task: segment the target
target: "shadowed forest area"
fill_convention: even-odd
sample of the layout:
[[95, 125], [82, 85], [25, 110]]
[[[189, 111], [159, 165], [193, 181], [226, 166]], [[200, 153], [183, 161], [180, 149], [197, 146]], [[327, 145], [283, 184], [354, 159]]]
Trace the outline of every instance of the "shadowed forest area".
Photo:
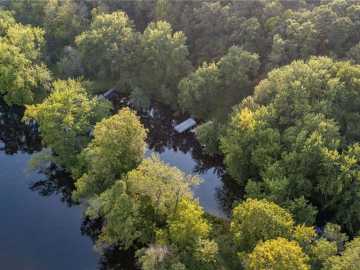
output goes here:
[[[69, 207], [76, 206], [84, 212], [80, 231], [90, 238], [99, 255], [98, 269], [187, 270], [358, 270], [360, 264], [360, 2], [348, 0], [182, 0], [1, 0], [0, 5], [0, 152], [8, 156], [21, 152], [30, 155], [28, 167], [45, 178], [32, 182], [29, 188], [46, 198], [55, 194]], [[173, 127], [190, 117], [196, 120], [197, 127], [180, 134]]]

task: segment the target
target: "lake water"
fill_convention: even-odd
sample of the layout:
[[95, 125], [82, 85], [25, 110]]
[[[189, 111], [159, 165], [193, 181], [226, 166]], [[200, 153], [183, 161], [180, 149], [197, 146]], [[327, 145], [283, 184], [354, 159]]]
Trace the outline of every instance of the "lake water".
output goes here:
[[[0, 210], [2, 215], [0, 222], [0, 257], [1, 269], [18, 270], [51, 270], [134, 269], [131, 251], [127, 254], [116, 250], [108, 250], [101, 255], [93, 249], [93, 243], [100, 227], [96, 222], [85, 221], [82, 215], [82, 206], [73, 204], [70, 197], [73, 186], [71, 178], [65, 173], [52, 168], [42, 172], [30, 173], [27, 169], [27, 165], [33, 153], [41, 150], [41, 143], [37, 132], [21, 123], [21, 110], [0, 107]], [[229, 197], [227, 191], [226, 180], [222, 181], [223, 173], [221, 159], [208, 157], [203, 154], [200, 146], [192, 133], [176, 134], [172, 127], [176, 121], [180, 121], [183, 116], [174, 116], [162, 107], [141, 115], [142, 120], [149, 132], [147, 155], [156, 152], [162, 160], [181, 169], [187, 173], [199, 174], [204, 181], [194, 189], [194, 194], [207, 212], [221, 217], [225, 216], [226, 200], [220, 199]]]

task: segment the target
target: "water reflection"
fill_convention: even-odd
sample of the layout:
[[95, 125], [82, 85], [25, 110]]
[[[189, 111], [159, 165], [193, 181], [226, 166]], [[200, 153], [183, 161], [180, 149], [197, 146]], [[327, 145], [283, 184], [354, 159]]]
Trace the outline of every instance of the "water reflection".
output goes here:
[[[185, 132], [180, 134], [175, 131], [174, 127], [181, 122], [187, 119], [189, 116], [185, 114], [174, 112], [167, 106], [155, 102], [153, 102], [148, 110], [137, 110], [137, 112], [143, 124], [148, 131], [147, 144], [150, 150], [159, 154], [169, 150], [176, 152], [181, 152], [185, 154], [190, 153], [192, 159], [197, 163], [192, 173], [203, 174], [213, 168], [220, 179], [224, 173], [223, 161], [221, 156], [209, 156], [204, 153], [201, 146], [193, 132]], [[116, 111], [125, 106], [131, 107], [136, 110], [129, 101], [127, 97], [116, 98], [113, 104]]]
[[61, 201], [65, 203], [69, 207], [78, 204], [73, 201], [71, 196], [74, 189], [74, 181], [69, 174], [63, 170], [59, 170], [53, 163], [49, 167], [42, 169], [38, 171], [43, 177], [43, 179], [37, 180], [32, 182], [30, 186], [30, 190], [37, 192], [42, 196], [47, 196], [58, 195]]
[[41, 149], [41, 139], [37, 132], [35, 131], [33, 126], [26, 125], [23, 123], [21, 121], [24, 109], [23, 108], [15, 107], [10, 108], [0, 100], [0, 139], [1, 143], [0, 147], [0, 151], [2, 151], [9, 155], [17, 153], [19, 151], [28, 153], [32, 153]]
[[[137, 266], [135, 256], [135, 249], [124, 250], [120, 250], [120, 248], [116, 246], [111, 246], [98, 251], [102, 253], [97, 267], [101, 270], [134, 270], [139, 269]], [[101, 218], [94, 219], [84, 218], [81, 227], [81, 231], [83, 235], [86, 235], [91, 238], [94, 244], [100, 235], [103, 222]]]
[[[225, 173], [221, 156], [210, 157], [204, 154], [201, 146], [196, 139], [194, 133], [188, 132], [181, 134], [176, 133], [173, 127], [188, 116], [173, 113], [168, 107], [157, 104], [153, 104], [149, 110], [138, 112], [142, 122], [149, 132], [147, 140], [149, 151], [158, 153], [161, 159], [170, 164], [178, 167], [187, 173], [198, 174], [204, 179], [204, 183], [197, 187], [194, 192], [207, 212], [220, 216], [226, 216], [231, 208], [234, 201], [238, 199], [234, 195], [239, 193], [239, 189]], [[19, 152], [32, 154], [41, 150], [41, 139], [35, 125], [25, 125], [21, 120], [23, 113], [23, 108], [9, 108], [0, 102], [0, 152], [5, 152], [8, 156]], [[41, 196], [59, 198], [68, 207], [74, 206], [71, 196], [74, 186], [74, 182], [70, 175], [53, 165], [53, 163], [39, 170], [38, 179], [33, 179], [30, 184], [30, 190], [36, 192]], [[104, 250], [99, 259], [98, 269], [122, 269], [126, 270], [135, 269], [134, 251], [120, 251], [115, 246]], [[81, 233], [95, 242], [98, 236], [102, 226], [101, 220], [89, 220], [85, 218], [82, 222]], [[123, 98], [116, 102], [116, 110], [130, 103]]]
[[236, 183], [232, 177], [225, 173], [224, 172], [221, 177], [222, 185], [222, 187], [216, 189], [216, 195], [220, 205], [221, 205], [224, 212], [229, 217], [232, 209], [234, 208], [235, 204], [241, 200], [244, 196], [245, 193], [244, 186], [241, 185]]
[[[179, 134], [173, 129], [176, 125], [188, 118], [186, 114], [175, 113], [166, 106], [154, 102], [149, 109], [145, 111], [138, 111], [141, 121], [148, 130], [148, 135], [147, 142], [149, 150], [148, 154], [155, 152], [160, 155], [160, 158], [164, 161], [179, 168], [185, 172], [191, 174], [197, 174], [204, 180], [202, 184], [194, 189], [194, 193], [198, 197], [200, 202], [207, 212], [221, 217], [225, 217], [229, 216], [232, 204], [236, 198], [234, 196], [233, 188], [240, 189], [232, 184], [234, 182], [229, 180], [229, 176], [225, 174], [225, 170], [222, 156], [210, 156], [205, 154], [194, 133], [190, 131]], [[132, 106], [124, 96], [119, 103], [118, 101], [115, 106], [118, 110], [123, 106]], [[231, 193], [227, 194], [230, 190]], [[226, 185], [231, 184], [231, 186]]]

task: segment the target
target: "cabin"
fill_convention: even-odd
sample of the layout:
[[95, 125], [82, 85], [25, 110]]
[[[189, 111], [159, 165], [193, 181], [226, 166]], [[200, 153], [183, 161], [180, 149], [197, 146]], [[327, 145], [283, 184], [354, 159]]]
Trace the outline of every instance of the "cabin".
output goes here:
[[188, 118], [188, 119], [182, 122], [174, 127], [175, 131], [179, 133], [182, 133], [192, 128], [196, 125], [196, 121], [192, 118]]
[[102, 94], [103, 97], [109, 100], [111, 100], [116, 97], [118, 96], [118, 91], [117, 93], [116, 88], [112, 88], [106, 91], [106, 92]]

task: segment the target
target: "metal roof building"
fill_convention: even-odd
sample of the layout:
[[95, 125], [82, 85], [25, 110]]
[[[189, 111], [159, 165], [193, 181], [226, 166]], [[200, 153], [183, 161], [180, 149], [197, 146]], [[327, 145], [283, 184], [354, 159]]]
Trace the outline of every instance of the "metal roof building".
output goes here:
[[192, 118], [190, 118], [186, 120], [179, 124], [174, 127], [174, 128], [178, 133], [182, 133], [191, 128], [195, 126], [196, 125], [196, 121]]

